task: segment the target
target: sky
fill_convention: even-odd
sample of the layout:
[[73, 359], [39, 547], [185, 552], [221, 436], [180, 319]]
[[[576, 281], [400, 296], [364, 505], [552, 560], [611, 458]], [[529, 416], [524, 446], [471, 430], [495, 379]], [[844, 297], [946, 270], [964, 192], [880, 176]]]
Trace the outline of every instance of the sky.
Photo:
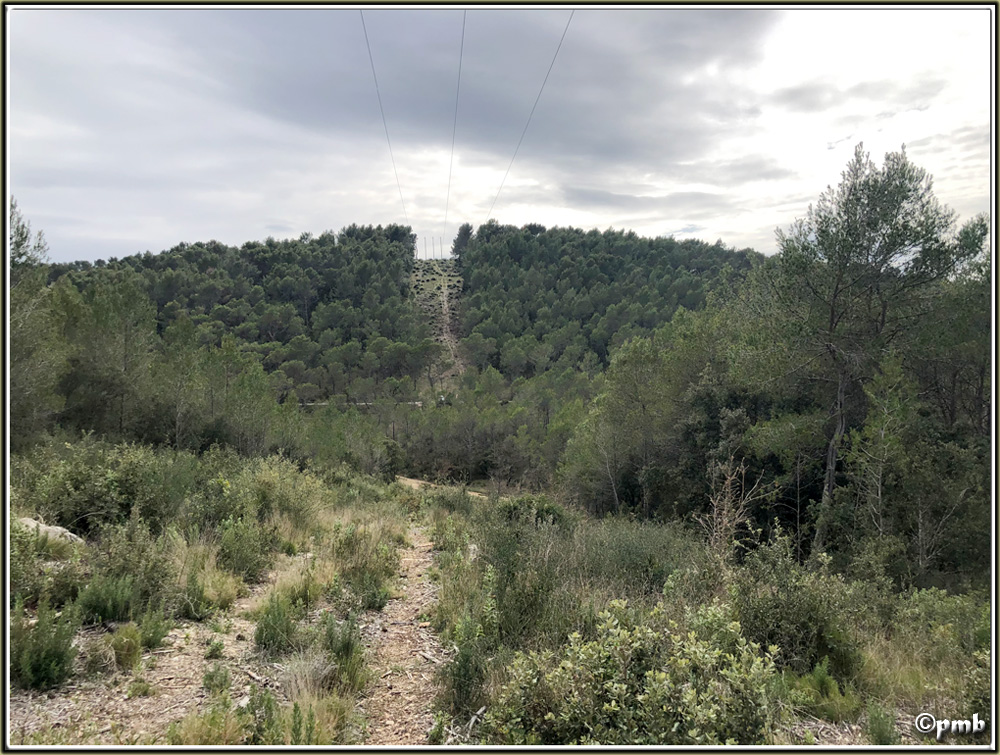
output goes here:
[[644, 236], [692, 238], [774, 254], [776, 228], [786, 229], [839, 178], [859, 142], [879, 165], [885, 153], [905, 147], [910, 160], [933, 175], [936, 196], [963, 220], [993, 208], [994, 10], [991, 6], [838, 7], [470, 7], [281, 7], [7, 7], [6, 166], [9, 192], [34, 230], [44, 230], [52, 261], [104, 259], [213, 239], [228, 244], [338, 230], [350, 224], [408, 223], [417, 234], [420, 256], [450, 245], [459, 225], [495, 219], [504, 224], [630, 229]]

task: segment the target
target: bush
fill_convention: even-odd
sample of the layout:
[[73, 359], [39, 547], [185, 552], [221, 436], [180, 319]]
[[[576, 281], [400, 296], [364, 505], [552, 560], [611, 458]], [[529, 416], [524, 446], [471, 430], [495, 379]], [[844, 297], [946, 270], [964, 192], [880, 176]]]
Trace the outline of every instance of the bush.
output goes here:
[[218, 558], [219, 566], [240, 577], [247, 582], [254, 583], [262, 581], [273, 560], [275, 543], [273, 533], [267, 532], [257, 520], [246, 518], [224, 520], [222, 524]]
[[355, 616], [350, 613], [345, 621], [339, 622], [332, 613], [325, 613], [320, 624], [320, 644], [336, 667], [339, 686], [343, 689], [355, 691], [363, 688], [366, 682], [366, 676], [364, 666], [364, 648]]
[[260, 615], [255, 631], [255, 645], [264, 651], [273, 654], [278, 654], [290, 651], [295, 647], [297, 634], [292, 608], [285, 597], [272, 592]]
[[900, 737], [895, 727], [895, 719], [889, 714], [875, 701], [871, 701], [868, 706], [867, 711], [866, 732], [872, 744], [883, 746], [900, 744]]
[[229, 689], [231, 682], [231, 677], [229, 669], [220, 663], [216, 663], [210, 668], [205, 671], [203, 677], [203, 684], [204, 688], [213, 693], [221, 693]]
[[135, 623], [130, 622], [119, 627], [109, 638], [109, 645], [114, 653], [116, 665], [123, 670], [130, 670], [136, 667], [140, 660], [143, 648], [141, 632]]
[[157, 609], [150, 605], [138, 622], [141, 644], [144, 649], [158, 649], [174, 624], [165, 616], [163, 608]]
[[18, 601], [32, 605], [36, 604], [41, 595], [44, 582], [42, 568], [37, 555], [35, 534], [28, 528], [17, 520], [12, 514], [9, 521], [10, 552], [9, 563], [10, 606], [12, 606]]
[[205, 659], [218, 659], [223, 657], [224, 644], [221, 640], [213, 639], [209, 644], [208, 648], [205, 654]]
[[496, 516], [509, 522], [519, 522], [537, 525], [543, 523], [553, 524], [562, 527], [571, 527], [572, 523], [565, 509], [544, 495], [523, 495], [518, 497], [502, 499], [495, 504]]
[[734, 653], [723, 652], [713, 638], [698, 638], [693, 632], [681, 637], [663, 625], [661, 608], [633, 617], [624, 601], [614, 601], [603, 615], [595, 641], [584, 641], [577, 633], [556, 653], [547, 651], [517, 654], [505, 682], [483, 723], [488, 740], [504, 744], [566, 745], [571, 744], [695, 745], [732, 743], [763, 744], [776, 703], [772, 696], [774, 667], [770, 656], [739, 637]]
[[849, 632], [845, 623], [847, 590], [843, 581], [822, 571], [810, 571], [796, 562], [788, 537], [779, 537], [755, 550], [736, 573], [731, 590], [732, 602], [745, 637], [763, 647], [778, 646], [775, 662], [798, 673], [808, 673], [827, 657], [830, 671], [838, 679], [850, 679], [860, 664], [860, 654], [856, 642]]
[[60, 685], [72, 675], [76, 650], [73, 646], [74, 635], [79, 625], [78, 614], [73, 606], [66, 607], [58, 617], [44, 596], [39, 604], [35, 624], [31, 623], [21, 603], [16, 604], [12, 616], [10, 647], [10, 670], [12, 681], [22, 688], [45, 690]]
[[84, 623], [99, 623], [103, 621], [127, 621], [132, 618], [133, 607], [138, 601], [133, 578], [129, 576], [112, 576], [105, 573], [94, 575], [90, 582], [79, 595], [78, 603]]
[[170, 553], [170, 543], [167, 537], [155, 537], [144, 520], [139, 517], [138, 510], [134, 510], [128, 522], [122, 525], [112, 525], [102, 528], [99, 547], [95, 559], [96, 572], [109, 580], [129, 580], [132, 587], [131, 608], [136, 617], [151, 604], [162, 604], [175, 596], [171, 595], [177, 579]]
[[846, 689], [842, 694], [839, 683], [829, 674], [828, 662], [825, 657], [822, 662], [815, 667], [811, 673], [798, 677], [790, 675], [788, 679], [793, 704], [822, 719], [834, 722], [854, 720], [859, 716], [861, 704], [857, 695], [852, 689]]
[[341, 575], [344, 581], [351, 589], [360, 608], [366, 610], [383, 608], [390, 595], [385, 583], [395, 576], [399, 568], [399, 556], [395, 546], [384, 532], [377, 532], [371, 528], [352, 523], [345, 527], [337, 526], [334, 533], [332, 549], [334, 557], [341, 565]]

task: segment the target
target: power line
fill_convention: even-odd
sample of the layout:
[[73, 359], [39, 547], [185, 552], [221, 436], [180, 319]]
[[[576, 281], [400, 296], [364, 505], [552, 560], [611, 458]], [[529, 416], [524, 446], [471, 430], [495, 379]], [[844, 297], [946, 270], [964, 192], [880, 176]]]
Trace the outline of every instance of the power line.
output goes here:
[[548, 70], [543, 81], [524, 128], [497, 194], [492, 203], [490, 210], [484, 223], [489, 220], [496, 202], [499, 197], [501, 192], [531, 121], [533, 115], [560, 50], [573, 17], [575, 10], [572, 10]]
[[446, 200], [446, 209], [444, 221], [444, 233], [447, 234], [447, 226], [448, 212], [450, 201], [450, 192], [453, 162], [457, 129], [457, 123], [461, 75], [462, 63], [464, 55], [464, 39], [466, 24], [467, 11], [463, 11], [463, 20], [457, 83], [456, 90], [456, 99], [453, 128], [453, 135], [450, 161], [449, 166], [448, 186]]
[[367, 48], [370, 61], [380, 110], [394, 173], [396, 179], [405, 220], [408, 226], [409, 223], [402, 192], [392, 150], [391, 143], [385, 117], [370, 44], [364, 19], [363, 10], [359, 10], [361, 18]]

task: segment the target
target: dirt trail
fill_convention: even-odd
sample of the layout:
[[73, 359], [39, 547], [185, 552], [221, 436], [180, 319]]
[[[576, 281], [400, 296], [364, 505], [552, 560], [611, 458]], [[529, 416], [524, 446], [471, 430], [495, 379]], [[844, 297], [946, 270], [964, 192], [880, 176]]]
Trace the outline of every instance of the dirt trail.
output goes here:
[[367, 721], [366, 745], [427, 745], [427, 732], [433, 725], [433, 705], [437, 690], [436, 673], [447, 656], [426, 618], [436, 599], [437, 587], [427, 578], [432, 562], [432, 545], [420, 529], [414, 527], [409, 534], [410, 546], [401, 552], [399, 595], [389, 601], [381, 612], [368, 614], [365, 632], [369, 648], [368, 663], [374, 678], [361, 705]]
[[[436, 489], [446, 489], [449, 487], [425, 481], [411, 478], [397, 477], [397, 481], [405, 486], [415, 490], [419, 490], [427, 488]], [[489, 497], [477, 491], [465, 490], [467, 495], [474, 497], [485, 499]]]

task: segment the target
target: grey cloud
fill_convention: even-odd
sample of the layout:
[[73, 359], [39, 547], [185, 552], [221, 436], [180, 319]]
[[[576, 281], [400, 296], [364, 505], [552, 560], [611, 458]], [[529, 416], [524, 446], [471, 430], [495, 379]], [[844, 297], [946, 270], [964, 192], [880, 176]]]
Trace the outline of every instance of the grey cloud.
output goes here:
[[926, 109], [931, 101], [944, 91], [947, 83], [940, 79], [929, 79], [921, 82], [904, 84], [889, 80], [877, 80], [861, 82], [845, 89], [819, 80], [780, 89], [770, 95], [769, 101], [794, 112], [809, 113], [823, 112], [833, 107], [844, 105], [855, 99], [883, 103], [892, 107], [883, 113], [891, 116], [903, 109]]

